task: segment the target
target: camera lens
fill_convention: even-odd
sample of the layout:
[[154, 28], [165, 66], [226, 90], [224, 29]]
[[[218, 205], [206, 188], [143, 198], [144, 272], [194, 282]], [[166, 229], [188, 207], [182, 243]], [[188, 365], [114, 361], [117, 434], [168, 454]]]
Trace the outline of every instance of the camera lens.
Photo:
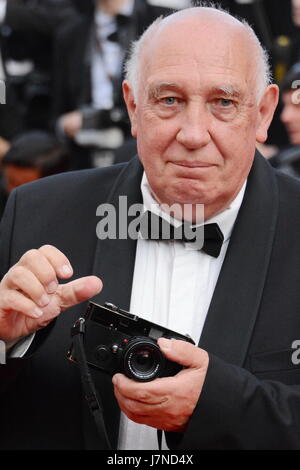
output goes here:
[[123, 366], [125, 374], [129, 377], [139, 381], [149, 381], [159, 377], [164, 365], [165, 360], [164, 357], [155, 341], [148, 338], [139, 337], [131, 339], [126, 348], [123, 355]]

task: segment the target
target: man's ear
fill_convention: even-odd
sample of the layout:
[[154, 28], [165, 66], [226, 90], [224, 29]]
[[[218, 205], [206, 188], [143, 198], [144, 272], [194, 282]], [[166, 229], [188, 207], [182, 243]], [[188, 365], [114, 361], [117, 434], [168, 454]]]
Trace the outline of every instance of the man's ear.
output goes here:
[[131, 124], [131, 133], [133, 137], [137, 137], [136, 115], [136, 105], [131, 86], [127, 80], [124, 80], [122, 84], [123, 94], [124, 100], [126, 104], [127, 109]]
[[260, 101], [259, 105], [258, 114], [258, 126], [256, 132], [256, 139], [258, 143], [263, 143], [267, 140], [268, 134], [268, 129], [270, 125], [273, 118], [274, 113], [278, 103], [279, 97], [279, 90], [278, 86], [273, 84], [268, 86], [265, 91], [263, 96]]

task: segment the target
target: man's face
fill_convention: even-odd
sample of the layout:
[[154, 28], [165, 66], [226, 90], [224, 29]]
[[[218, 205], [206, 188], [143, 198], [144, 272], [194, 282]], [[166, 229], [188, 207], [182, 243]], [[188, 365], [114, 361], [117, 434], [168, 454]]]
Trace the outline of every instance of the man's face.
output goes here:
[[[264, 140], [259, 133], [261, 118], [257, 103], [253, 77], [253, 64], [249, 63], [243, 38], [239, 39], [232, 34], [222, 36], [222, 32], [203, 27], [202, 33], [191, 24], [185, 26], [181, 23], [166, 31], [159, 39], [155, 37], [144, 56], [137, 105], [132, 104], [128, 95], [126, 100], [131, 117], [133, 135], [137, 137], [139, 156], [142, 162], [152, 189], [159, 202], [169, 204], [200, 203], [205, 205], [205, 218], [207, 219], [227, 206], [238, 193], [249, 172], [255, 152], [256, 139]], [[126, 97], [126, 84], [124, 88]]]
[[285, 126], [289, 136], [290, 143], [296, 145], [300, 145], [300, 105], [299, 100], [298, 91], [296, 91], [297, 95], [295, 95], [295, 90], [292, 91], [284, 92], [282, 96], [282, 100], [284, 105], [280, 118]]

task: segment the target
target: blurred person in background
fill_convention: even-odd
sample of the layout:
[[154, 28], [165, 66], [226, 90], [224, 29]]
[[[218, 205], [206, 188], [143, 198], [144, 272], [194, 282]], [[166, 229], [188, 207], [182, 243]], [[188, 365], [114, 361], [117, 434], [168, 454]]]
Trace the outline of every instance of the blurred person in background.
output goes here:
[[30, 129], [50, 129], [51, 123], [50, 117], [53, 69], [52, 51], [53, 41], [58, 29], [68, 21], [72, 21], [81, 14], [71, 0], [0, 0], [0, 39], [3, 70], [6, 82], [14, 94], [21, 120], [21, 127], [18, 131], [24, 131]]
[[41, 131], [32, 131], [21, 134], [13, 139], [9, 149], [5, 154], [2, 160], [2, 177], [0, 185], [0, 218], [1, 218], [9, 195], [12, 190], [21, 185], [38, 179], [47, 176], [62, 172], [67, 171], [69, 167], [69, 158], [67, 153], [60, 143], [56, 139], [54, 136], [47, 132]]
[[150, 5], [144, 0], [96, 0], [94, 13], [88, 17], [82, 18], [62, 30], [57, 41], [57, 48], [55, 64], [54, 115], [57, 120], [58, 133], [67, 139], [72, 150], [73, 167], [77, 169], [95, 166], [104, 166], [114, 163], [116, 149], [122, 146], [126, 138], [130, 139], [121, 155], [124, 162], [135, 153], [135, 141], [131, 139], [129, 122], [122, 95], [123, 64], [131, 41], [137, 38], [156, 17], [167, 14], [171, 11], [167, 8]]
[[285, 126], [287, 130], [289, 136], [289, 140], [292, 145], [300, 145], [300, 106], [299, 108], [300, 100], [299, 90], [300, 82], [300, 64], [298, 61], [291, 69], [287, 75], [282, 85], [281, 89], [282, 95], [283, 109], [281, 115], [281, 119]]
[[294, 64], [288, 72], [281, 86], [281, 91], [282, 111], [280, 117], [281, 120], [286, 129], [289, 139], [289, 145], [286, 146], [269, 159], [270, 163], [275, 167], [295, 177], [300, 177], [300, 93], [299, 89], [300, 85], [300, 61], [299, 63]]

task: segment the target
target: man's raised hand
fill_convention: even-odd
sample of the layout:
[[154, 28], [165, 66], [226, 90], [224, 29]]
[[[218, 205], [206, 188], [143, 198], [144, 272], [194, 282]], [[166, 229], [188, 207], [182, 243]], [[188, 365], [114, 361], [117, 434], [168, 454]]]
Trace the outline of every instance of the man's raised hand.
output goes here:
[[58, 279], [69, 279], [73, 274], [72, 266], [66, 256], [54, 246], [45, 245], [37, 249], [28, 250], [15, 265], [11, 267], [0, 283], [0, 340], [11, 341], [24, 337], [45, 326], [63, 311], [72, 306], [88, 299], [100, 292], [102, 288], [102, 281], [95, 276], [83, 277], [64, 284], [59, 284]]

